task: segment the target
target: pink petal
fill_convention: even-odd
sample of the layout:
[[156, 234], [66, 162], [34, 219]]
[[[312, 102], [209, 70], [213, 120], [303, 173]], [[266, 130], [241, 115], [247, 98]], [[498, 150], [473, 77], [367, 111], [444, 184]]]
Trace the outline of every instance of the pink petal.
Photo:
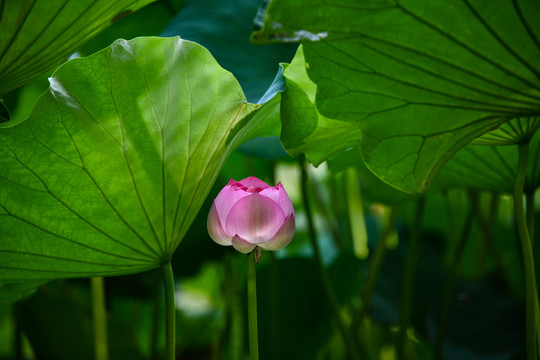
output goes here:
[[263, 181], [253, 176], [251, 176], [240, 181], [240, 185], [241, 184], [247, 188], [258, 188], [262, 190], [271, 187]]
[[218, 213], [216, 210], [216, 205], [215, 200], [209, 212], [207, 222], [207, 226], [208, 232], [211, 238], [217, 243], [221, 245], [231, 245], [231, 237], [226, 234], [221, 224]]
[[232, 244], [235, 249], [240, 252], [246, 254], [250, 253], [257, 245], [251, 243], [243, 239], [238, 236], [234, 236], [232, 239]]
[[262, 195], [272, 199], [279, 205], [284, 213], [285, 217], [287, 217], [292, 214], [294, 215], [294, 209], [292, 203], [280, 181], [275, 187], [271, 187], [263, 190], [259, 193]]
[[278, 204], [270, 199], [257, 193], [253, 193], [248, 196], [241, 199], [232, 207], [227, 218], [225, 230], [227, 234], [233, 235], [237, 235], [246, 241], [254, 244], [271, 239], [281, 227], [285, 219], [283, 212]]
[[[214, 202], [218, 216], [220, 220], [221, 226], [224, 229], [226, 229], [226, 221], [231, 208], [234, 206], [237, 201], [252, 194], [248, 192], [239, 187], [235, 186], [235, 183], [240, 184], [231, 179], [228, 185], [223, 188], [217, 196]], [[230, 234], [229, 239], [236, 234]]]
[[295, 232], [295, 215], [291, 214], [280, 229], [274, 236], [273, 238], [267, 241], [258, 244], [262, 249], [274, 251], [278, 250], [284, 247], [289, 244], [293, 237]]

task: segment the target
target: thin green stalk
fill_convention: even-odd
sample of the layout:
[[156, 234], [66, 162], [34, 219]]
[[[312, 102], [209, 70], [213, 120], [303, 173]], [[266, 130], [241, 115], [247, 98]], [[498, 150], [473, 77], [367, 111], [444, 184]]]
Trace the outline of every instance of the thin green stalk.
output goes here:
[[249, 360], [259, 360], [258, 339], [257, 307], [256, 273], [256, 263], [257, 261], [256, 256], [257, 248], [247, 255], [247, 285], [248, 307], [248, 321], [249, 343]]
[[348, 197], [347, 201], [349, 220], [353, 242], [354, 255], [361, 260], [367, 258], [369, 252], [367, 242], [368, 244], [368, 239], [366, 226], [364, 218], [364, 212], [362, 200], [362, 195], [359, 180], [358, 170], [354, 167], [350, 167], [345, 170], [345, 184]]
[[531, 191], [527, 191], [526, 196], [526, 215], [527, 227], [528, 229], [531, 242], [532, 246], [534, 243], [535, 217], [535, 207], [534, 202], [535, 192], [536, 191], [532, 190]]
[[93, 306], [94, 334], [94, 338], [95, 360], [108, 360], [107, 322], [106, 317], [105, 298], [104, 279], [101, 277], [92, 277], [91, 280], [92, 308]]
[[459, 271], [458, 271], [467, 241], [469, 239], [475, 214], [478, 210], [478, 197], [476, 193], [471, 196], [471, 206], [466, 218], [462, 233], [456, 248], [452, 262], [446, 278], [441, 306], [441, 311], [439, 319], [439, 324], [435, 343], [434, 358], [438, 360], [442, 358], [443, 342], [446, 336], [450, 312], [454, 291], [455, 281]]
[[[480, 208], [478, 208], [476, 216], [480, 230], [483, 236], [484, 248], [485, 249], [484, 253], [490, 252], [492, 256], [498, 271], [502, 275], [504, 275], [504, 264], [493, 242], [493, 231], [496, 224], [496, 216], [498, 211], [499, 197], [496, 193], [491, 193], [490, 198], [490, 204], [488, 216], [484, 216], [484, 215]], [[478, 261], [475, 274], [480, 275], [483, 271], [485, 261]], [[481, 260], [486, 260], [483, 256]]]
[[[535, 247], [534, 246], [535, 220], [535, 206], [534, 202], [535, 194], [535, 189], [527, 191], [526, 196], [526, 218], [527, 226], [529, 233], [531, 244], [531, 248]], [[537, 348], [537, 352], [540, 352], [540, 303], [538, 294], [538, 290], [536, 287], [534, 293], [535, 293], [536, 325]]]
[[529, 142], [520, 144], [519, 150], [519, 160], [513, 195], [514, 199], [514, 206], [515, 218], [521, 245], [524, 269], [525, 287], [526, 317], [526, 338], [527, 360], [537, 360], [536, 351], [536, 302], [536, 296], [535, 291], [536, 287], [534, 263], [531, 240], [530, 240], [525, 213], [524, 214], [523, 191], [526, 176], [528, 155], [529, 151]]
[[342, 250], [344, 246], [347, 246], [343, 242], [339, 232], [339, 228], [337, 222], [335, 214], [332, 207], [327, 203], [330, 202], [334, 202], [331, 196], [329, 201], [325, 199], [323, 195], [324, 192], [321, 185], [316, 182], [311, 183], [313, 190], [313, 195], [314, 205], [318, 212], [322, 215], [321, 217], [326, 223], [332, 235], [332, 238], [338, 248]]
[[[483, 236], [484, 246], [491, 255], [498, 273], [503, 279], [506, 289], [511, 296], [516, 299], [520, 297], [516, 288], [507, 270], [506, 271], [504, 262], [500, 252], [495, 243], [493, 237], [493, 232], [495, 229], [500, 206], [500, 195], [493, 192], [490, 196], [490, 204], [488, 213], [486, 217], [480, 209], [478, 209], [476, 216], [480, 230]], [[483, 270], [482, 264], [478, 261], [476, 273], [479, 277]]]
[[362, 296], [363, 301], [361, 315], [362, 321], [371, 311], [371, 302], [376, 283], [385, 257], [387, 252], [387, 241], [395, 230], [395, 226], [397, 218], [397, 207], [392, 207], [388, 222], [373, 253], [370, 263], [365, 285]]
[[397, 219], [398, 208], [394, 206], [391, 210], [389, 217], [378, 243], [370, 257], [369, 267], [365, 284], [362, 293], [362, 304], [351, 326], [355, 339], [358, 339], [367, 354], [369, 359], [375, 359], [377, 354], [380, 350], [372, 340], [372, 324], [369, 317], [372, 309], [372, 299], [380, 272], [388, 249], [388, 241], [394, 232]]
[[307, 220], [309, 238], [313, 249], [315, 259], [317, 263], [322, 283], [328, 298], [334, 317], [350, 358], [354, 360], [359, 359], [358, 351], [354, 343], [350, 334], [346, 328], [344, 319], [342, 317], [338, 300], [327, 270], [323, 263], [320, 251], [317, 242], [315, 229], [313, 221], [308, 193], [308, 177], [304, 162], [303, 160], [300, 165], [301, 171], [301, 186], [303, 202]]
[[402, 292], [400, 302], [400, 327], [398, 335], [397, 348], [398, 359], [407, 359], [406, 352], [406, 345], [407, 331], [410, 323], [412, 303], [414, 291], [414, 284], [418, 259], [420, 244], [420, 233], [421, 223], [425, 202], [425, 197], [418, 198], [414, 221], [411, 234], [409, 240], [407, 255], [405, 261], [405, 265], [402, 283]]
[[175, 360], [176, 334], [176, 317], [174, 279], [171, 263], [172, 262], [168, 261], [161, 265], [165, 294], [166, 330], [166, 351], [165, 360]]

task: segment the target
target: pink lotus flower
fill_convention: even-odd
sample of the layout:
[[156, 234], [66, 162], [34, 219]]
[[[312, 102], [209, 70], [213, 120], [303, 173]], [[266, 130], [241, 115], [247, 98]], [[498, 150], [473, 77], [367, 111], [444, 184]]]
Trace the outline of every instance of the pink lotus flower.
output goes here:
[[278, 250], [284, 247], [291, 241], [295, 231], [295, 215], [293, 206], [286, 192], [281, 183], [274, 187], [268, 185], [264, 182], [255, 177], [249, 177], [238, 182], [232, 179], [220, 192], [214, 201], [209, 214], [207, 222], [208, 231], [212, 239], [218, 244], [232, 246], [237, 250], [243, 253], [249, 253], [257, 247], [267, 250]]

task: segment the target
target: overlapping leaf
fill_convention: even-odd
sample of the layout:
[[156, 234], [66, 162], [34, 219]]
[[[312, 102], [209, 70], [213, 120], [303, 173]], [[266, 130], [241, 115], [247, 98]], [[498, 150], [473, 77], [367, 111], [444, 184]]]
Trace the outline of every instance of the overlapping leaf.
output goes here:
[[197, 42], [206, 47], [220, 63], [225, 68], [233, 73], [242, 86], [249, 102], [257, 102], [265, 93], [272, 82], [279, 68], [278, 64], [283, 61], [290, 62], [296, 49], [295, 45], [276, 44], [265, 46], [255, 46], [249, 42], [249, 37], [253, 27], [253, 19], [257, 13], [258, 0], [232, 0], [220, 2], [213, 0], [185, 0], [183, 9], [167, 27], [161, 36], [173, 36], [178, 35], [185, 39]]
[[31, 1], [9, 0], [1, 0], [0, 5], [0, 94], [6, 93], [13, 89], [21, 86], [64, 60], [87, 41], [112, 23], [155, 0], [121, 0], [117, 1], [97, 0], [35, 0]]
[[[434, 183], [434, 187], [439, 188], [457, 187], [478, 189], [504, 193], [512, 193], [518, 166], [519, 156], [519, 145], [502, 145], [494, 146], [472, 144], [463, 148], [453, 156], [451, 160], [444, 166]], [[531, 139], [527, 174], [524, 191], [533, 191], [540, 186], [540, 131]]]
[[108, 48], [89, 57], [69, 61], [53, 75], [50, 88], [40, 99], [29, 119], [16, 127], [0, 130], [0, 282], [61, 277], [134, 273], [154, 267], [169, 259], [195, 217], [227, 156], [240, 142], [257, 135], [259, 117], [253, 115], [257, 106], [247, 103], [239, 84], [231, 74], [220, 67], [207, 50], [199, 45], [176, 38], [140, 38], [131, 41], [119, 40]]
[[358, 144], [360, 140], [361, 132], [358, 126], [353, 123], [328, 118], [320, 114], [315, 106], [315, 98], [317, 87], [308, 76], [304, 59], [303, 48], [299, 47], [298, 51], [290, 65], [285, 68], [284, 75], [287, 81], [286, 90], [282, 95], [281, 106], [282, 130], [281, 138], [283, 146], [294, 157], [303, 152], [311, 163], [318, 165], [330, 156], [340, 150]]
[[291, 1], [273, 0], [267, 10], [265, 26], [255, 37], [269, 41], [306, 41], [304, 49], [309, 75], [318, 86], [316, 103], [319, 111], [325, 116], [353, 123], [362, 129], [362, 152], [368, 166], [381, 178], [400, 189], [410, 192], [425, 190], [445, 163], [460, 149], [479, 136], [511, 119], [522, 117], [534, 117], [540, 115], [540, 2], [528, 0], [508, 0], [493, 2], [482, 0], [451, 1], [405, 0], [366, 1], [342, 0], [334, 2], [298, 0]]

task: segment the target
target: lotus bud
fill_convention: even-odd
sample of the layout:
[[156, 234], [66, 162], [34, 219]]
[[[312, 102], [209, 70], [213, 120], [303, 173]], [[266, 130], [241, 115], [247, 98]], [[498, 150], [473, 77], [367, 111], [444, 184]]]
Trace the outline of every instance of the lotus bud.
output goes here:
[[247, 254], [259, 248], [275, 251], [284, 247], [292, 240], [295, 230], [295, 214], [293, 206], [281, 182], [274, 187], [270, 186], [256, 177], [249, 177], [238, 182], [232, 179], [220, 192], [214, 201], [209, 213], [207, 224], [208, 231], [212, 239], [218, 244], [228, 246], [232, 245], [236, 250]]

